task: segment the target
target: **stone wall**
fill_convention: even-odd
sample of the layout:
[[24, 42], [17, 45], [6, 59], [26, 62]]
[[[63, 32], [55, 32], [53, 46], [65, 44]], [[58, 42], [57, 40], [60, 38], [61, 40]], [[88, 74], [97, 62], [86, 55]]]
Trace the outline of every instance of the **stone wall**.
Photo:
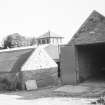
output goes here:
[[25, 82], [28, 80], [36, 80], [37, 86], [38, 88], [52, 85], [57, 85], [58, 83], [58, 75], [57, 68], [50, 68], [48, 69], [44, 69], [46, 70], [41, 69], [39, 70], [25, 71], [21, 71], [19, 75], [20, 82], [23, 90], [26, 89]]
[[17, 78], [17, 74], [15, 73], [0, 73], [0, 90], [16, 90], [17, 82], [18, 81]]

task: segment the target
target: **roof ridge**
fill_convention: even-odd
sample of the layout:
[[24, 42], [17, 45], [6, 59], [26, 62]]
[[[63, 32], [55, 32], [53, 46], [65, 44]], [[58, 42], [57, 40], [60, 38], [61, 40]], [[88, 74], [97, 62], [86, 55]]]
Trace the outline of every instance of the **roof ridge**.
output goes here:
[[79, 39], [77, 38], [81, 36], [79, 35], [85, 32], [86, 33], [91, 31], [95, 31], [94, 30], [97, 26], [99, 23], [104, 24], [105, 24], [105, 16], [101, 14], [95, 10], [94, 9], [88, 17], [83, 23], [77, 31], [69, 42], [68, 41], [69, 44], [73, 42], [74, 40], [75, 39]]
[[35, 46], [27, 46], [23, 47], [19, 47], [15, 48], [4, 49], [0, 50], [0, 54], [2, 52], [6, 52], [15, 51], [24, 50], [38, 48]]
[[105, 18], [105, 16], [99, 12], [95, 10], [94, 9], [90, 15], [95, 14], [97, 14]]

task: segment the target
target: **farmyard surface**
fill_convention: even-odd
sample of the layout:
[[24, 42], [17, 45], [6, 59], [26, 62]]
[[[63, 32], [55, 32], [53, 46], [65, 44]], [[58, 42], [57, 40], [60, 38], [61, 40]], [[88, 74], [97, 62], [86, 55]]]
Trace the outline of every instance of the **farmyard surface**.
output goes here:
[[[77, 86], [73, 86], [69, 85], [61, 86], [48, 87], [48, 88], [39, 89], [32, 91], [22, 91], [6, 92], [2, 92], [0, 95], [0, 105], [20, 105], [18, 104], [23, 105], [91, 105], [91, 102], [95, 102], [98, 98], [99, 97], [104, 94], [105, 90], [104, 88], [105, 86], [104, 82], [100, 83], [100, 85], [97, 81], [97, 83], [93, 82], [94, 83], [89, 82], [87, 83], [83, 83]], [[93, 87], [94, 85], [94, 89]]]

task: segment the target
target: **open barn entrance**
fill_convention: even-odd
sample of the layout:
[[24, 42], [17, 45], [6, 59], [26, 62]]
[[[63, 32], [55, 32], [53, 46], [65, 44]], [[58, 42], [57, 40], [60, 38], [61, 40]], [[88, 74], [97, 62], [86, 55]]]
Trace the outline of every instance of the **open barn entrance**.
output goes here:
[[77, 58], [78, 62], [79, 74], [79, 80], [82, 81], [86, 80], [92, 78], [90, 79], [102, 80], [104, 79], [105, 81], [105, 43], [101, 43], [103, 44], [95, 44], [81, 45], [77, 45], [76, 48]]

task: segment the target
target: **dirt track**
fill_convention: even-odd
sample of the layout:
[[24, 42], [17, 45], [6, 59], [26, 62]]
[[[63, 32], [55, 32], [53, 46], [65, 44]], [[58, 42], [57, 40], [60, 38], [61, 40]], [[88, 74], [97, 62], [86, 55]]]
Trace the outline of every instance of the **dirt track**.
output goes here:
[[78, 99], [64, 98], [66, 97], [62, 98], [57, 98], [59, 97], [54, 98], [48, 97], [50, 98], [42, 98], [30, 100], [22, 100], [24, 99], [21, 100], [17, 98], [21, 98], [19, 96], [15, 95], [10, 95], [12, 96], [6, 95], [2, 95], [4, 94], [0, 95], [0, 105], [89, 105], [90, 101], [91, 100], [83, 99]]
[[75, 98], [67, 97], [63, 96], [65, 97], [55, 96], [56, 97], [52, 96], [46, 97], [46, 94], [50, 94], [48, 92], [50, 91], [46, 90], [43, 90], [45, 91], [36, 92], [38, 91], [33, 91], [25, 92], [27, 91], [21, 92], [14, 92], [10, 93], [0, 94], [0, 105], [89, 105], [89, 102], [90, 104], [92, 100], [93, 100], [95, 99], [81, 98]]
[[87, 82], [82, 83], [76, 86], [68, 85], [62, 86], [52, 87], [41, 89], [36, 90], [32, 91], [23, 91], [7, 92], [2, 92], [0, 95], [0, 105], [20, 105], [18, 104], [23, 105], [62, 105], [60, 104], [65, 105], [88, 105], [93, 101], [94, 101], [99, 97], [102, 95], [104, 95], [105, 91], [105, 82], [103, 81], [90, 81], [92, 82], [87, 81]]

